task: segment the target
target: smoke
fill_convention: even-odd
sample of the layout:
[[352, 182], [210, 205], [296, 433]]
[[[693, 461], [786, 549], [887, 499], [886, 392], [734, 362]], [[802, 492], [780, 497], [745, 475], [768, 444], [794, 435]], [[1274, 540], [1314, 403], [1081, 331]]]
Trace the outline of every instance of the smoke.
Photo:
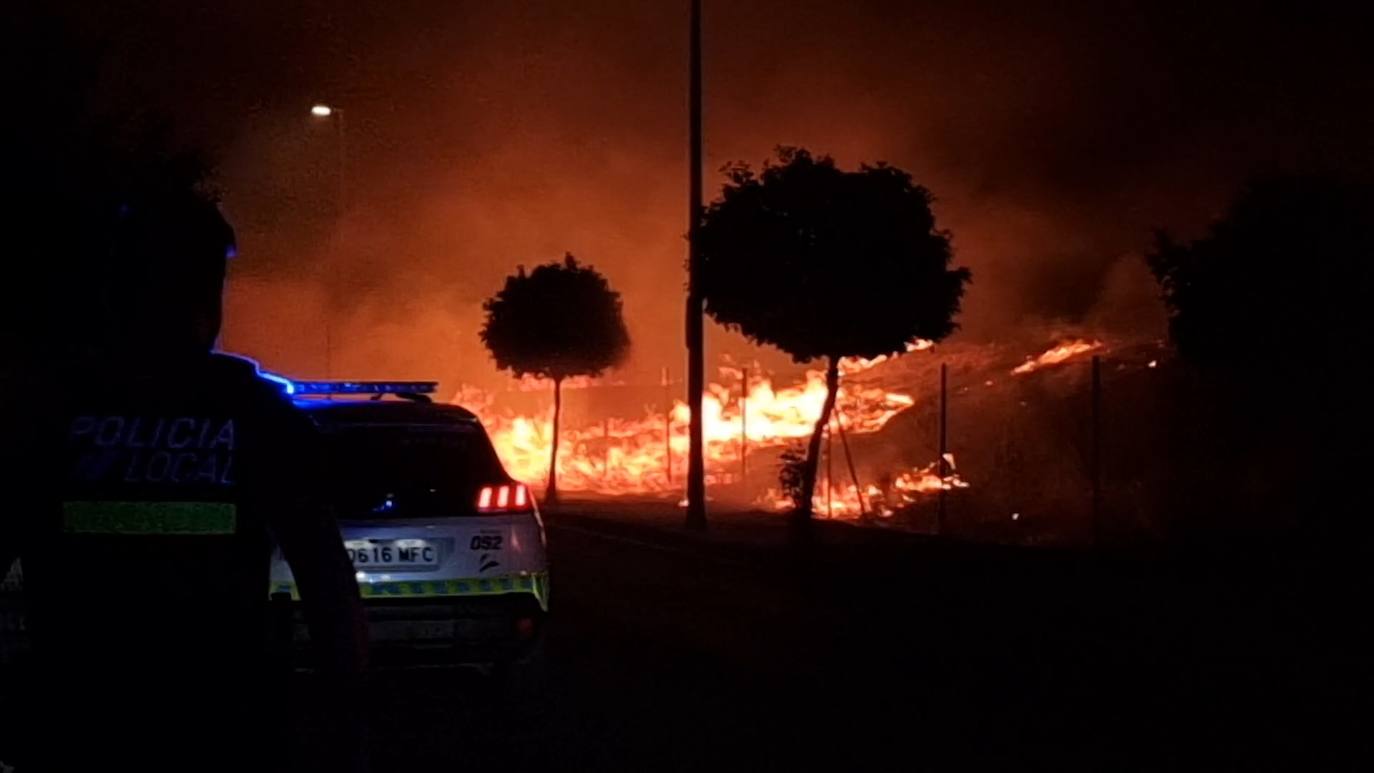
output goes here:
[[[241, 257], [230, 281], [227, 342], [285, 371], [321, 372], [324, 318], [335, 342], [334, 374], [361, 377], [437, 376], [456, 383], [503, 384], [476, 339], [482, 303], [515, 268], [574, 254], [603, 271], [623, 294], [635, 350], [621, 377], [652, 382], [665, 366], [680, 374], [686, 216], [685, 4], [516, 2], [282, 3], [265, 10], [200, 8], [156, 0], [118, 9], [85, 8], [80, 17], [112, 38], [117, 81], [138, 84], [138, 104], [170, 112], [188, 140], [219, 149], [224, 205], [239, 229]], [[713, 171], [731, 160], [761, 161], [782, 143], [833, 154], [842, 165], [884, 160], [907, 169], [934, 192], [940, 225], [952, 229], [958, 262], [975, 271], [959, 336], [977, 342], [1053, 321], [1159, 329], [1153, 284], [1137, 259], [1155, 226], [1194, 229], [1216, 211], [1245, 176], [1275, 166], [1367, 162], [1371, 83], [1354, 19], [1311, 13], [1299, 25], [1249, 6], [1175, 10], [1147, 5], [1090, 3], [1009, 8], [1003, 3], [708, 1], [706, 11], [706, 115], [708, 192], [722, 179]], [[786, 360], [711, 327], [713, 352], [782, 368]], [[315, 100], [344, 108], [344, 198], [340, 201], [338, 127], [307, 114]]]

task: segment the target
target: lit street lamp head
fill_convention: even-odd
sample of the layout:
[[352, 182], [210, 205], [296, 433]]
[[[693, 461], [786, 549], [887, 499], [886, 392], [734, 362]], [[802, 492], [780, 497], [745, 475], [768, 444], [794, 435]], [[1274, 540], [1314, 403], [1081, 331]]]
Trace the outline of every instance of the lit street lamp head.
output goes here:
[[317, 117], [328, 117], [332, 115], [335, 109], [325, 104], [314, 104], [310, 110], [311, 114]]

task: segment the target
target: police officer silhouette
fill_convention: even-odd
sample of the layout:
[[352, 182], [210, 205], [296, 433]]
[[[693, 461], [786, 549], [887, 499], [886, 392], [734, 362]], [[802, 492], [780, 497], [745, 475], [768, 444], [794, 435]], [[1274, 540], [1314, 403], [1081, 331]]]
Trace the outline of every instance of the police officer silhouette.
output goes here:
[[[354, 707], [366, 653], [366, 633], [356, 581], [335, 525], [317, 492], [315, 429], [291, 405], [278, 385], [261, 379], [251, 362], [212, 351], [220, 331], [226, 262], [235, 249], [232, 230], [207, 195], [189, 190], [157, 190], [131, 196], [111, 216], [109, 252], [75, 285], [85, 289], [53, 302], [80, 304], [80, 313], [94, 323], [29, 409], [5, 411], [12, 419], [3, 461], [10, 507], [0, 508], [0, 569], [21, 558], [33, 649], [23, 692], [27, 755], [19, 761], [0, 755], [19, 770], [263, 770], [280, 762], [279, 732], [288, 703], [285, 680], [270, 669], [268, 567], [273, 543], [281, 546], [296, 578], [327, 698], [316, 709]], [[359, 715], [339, 712], [340, 727], [311, 769], [361, 767]]]

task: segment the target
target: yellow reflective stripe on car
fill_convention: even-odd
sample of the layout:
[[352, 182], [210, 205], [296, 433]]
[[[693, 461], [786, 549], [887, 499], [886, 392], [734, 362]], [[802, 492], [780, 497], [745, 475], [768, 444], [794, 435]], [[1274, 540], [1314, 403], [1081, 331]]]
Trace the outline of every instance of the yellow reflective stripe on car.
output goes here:
[[[408, 598], [494, 595], [516, 593], [531, 593], [536, 597], [542, 609], [548, 611], [549, 580], [547, 572], [462, 579], [382, 582], [359, 582], [362, 598]], [[282, 582], [272, 584], [270, 594], [290, 594], [293, 599], [299, 599], [298, 591], [294, 583]]]
[[220, 502], [126, 502], [104, 501], [63, 501], [63, 526], [66, 533], [97, 535], [233, 535], [237, 525], [237, 510], [235, 504]]

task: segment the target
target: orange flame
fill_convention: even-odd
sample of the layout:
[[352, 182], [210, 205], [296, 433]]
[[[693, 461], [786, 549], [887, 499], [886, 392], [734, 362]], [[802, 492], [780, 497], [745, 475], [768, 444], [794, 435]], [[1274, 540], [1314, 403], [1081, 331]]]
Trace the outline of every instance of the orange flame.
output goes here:
[[[953, 454], [946, 453], [947, 472], [943, 477], [939, 474], [937, 462], [904, 471], [891, 480], [890, 487], [886, 492], [876, 484], [865, 485], [862, 501], [853, 483], [819, 481], [813, 499], [813, 512], [818, 515], [843, 520], [855, 519], [865, 514], [886, 518], [895, 514], [899, 509], [916, 503], [929, 495], [945, 491], [968, 488], [970, 484], [958, 475]], [[793, 503], [776, 488], [770, 488], [761, 499], [761, 503], [777, 511], [791, 510]]]
[[1012, 369], [1011, 374], [1016, 375], [1023, 375], [1045, 367], [1061, 364], [1069, 360], [1089, 352], [1095, 351], [1103, 347], [1103, 342], [1095, 340], [1091, 341], [1079, 339], [1062, 343], [1055, 346], [1035, 357], [1028, 357], [1026, 362]]
[[[682, 488], [688, 455], [690, 410], [684, 401], [675, 401], [668, 413], [646, 411], [639, 419], [611, 418], [601, 423], [561, 427], [558, 472], [560, 490], [608, 495], [643, 494], [678, 494]], [[742, 449], [741, 426], [747, 425], [747, 449], [773, 448], [810, 437], [826, 397], [825, 377], [821, 371], [811, 370], [800, 384], [776, 388], [769, 377], [752, 379], [745, 399], [741, 400], [740, 390], [712, 382], [703, 394], [703, 419], [708, 483], [737, 483]], [[506, 469], [516, 480], [546, 486], [552, 439], [551, 415], [530, 416], [495, 409], [492, 395], [466, 387], [453, 399], [479, 414]], [[858, 435], [877, 432], [893, 417], [916, 403], [910, 394], [862, 384], [842, 383], [836, 400], [844, 409], [846, 431]], [[903, 472], [894, 480], [894, 488], [910, 492], [935, 490], [919, 476], [931, 468]], [[843, 374], [854, 375], [891, 359], [879, 357], [871, 359], [845, 358], [838, 363]], [[930, 349], [933, 343], [919, 339], [907, 345], [908, 352]], [[741, 371], [722, 367], [722, 375], [738, 380]], [[537, 382], [526, 379], [520, 383], [521, 392], [533, 388]], [[854, 513], [858, 513], [858, 501], [854, 495]]]
[[[670, 412], [672, 437], [665, 443], [666, 416], [647, 412], [639, 419], [612, 418], [600, 424], [563, 427], [560, 432], [559, 485], [561, 490], [611, 494], [658, 493], [679, 490], [689, 444], [687, 432], [691, 412], [685, 402], [676, 400]], [[773, 447], [810, 436], [825, 399], [825, 379], [821, 371], [807, 371], [804, 383], [776, 389], [769, 378], [754, 379], [743, 405], [747, 418], [747, 439], [750, 449]], [[466, 388], [454, 399], [479, 414], [505, 467], [518, 481], [546, 483], [549, 455], [552, 444], [552, 429], [549, 416], [528, 416], [494, 410], [489, 395]], [[708, 474], [718, 483], [733, 480], [739, 465], [741, 446], [741, 403], [738, 392], [713, 382], [704, 393], [703, 416]], [[859, 434], [880, 430], [893, 416], [915, 404], [912, 396], [869, 386], [846, 384], [840, 387], [838, 399], [845, 406], [847, 431]], [[668, 480], [668, 446], [672, 447], [674, 480]]]
[[[851, 357], [841, 359], [838, 364], [838, 369], [842, 375], [851, 375], [865, 371], [882, 363], [890, 361], [892, 357], [884, 354], [871, 359]], [[916, 339], [906, 344], [907, 353], [931, 349], [935, 345], [933, 341], [925, 339]]]

